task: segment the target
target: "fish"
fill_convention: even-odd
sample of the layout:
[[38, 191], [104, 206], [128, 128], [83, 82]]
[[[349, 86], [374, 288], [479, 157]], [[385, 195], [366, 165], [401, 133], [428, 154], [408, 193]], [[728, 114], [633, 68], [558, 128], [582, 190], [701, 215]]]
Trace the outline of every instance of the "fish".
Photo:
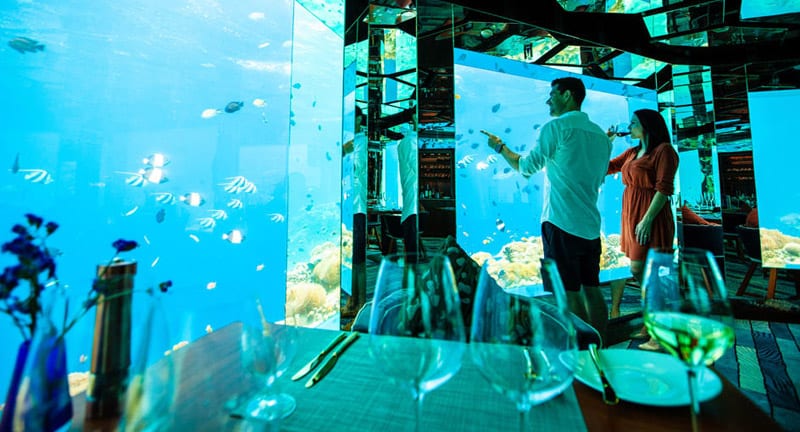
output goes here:
[[211, 217], [215, 219], [216, 220], [226, 220], [228, 217], [227, 213], [225, 210], [217, 209], [213, 209], [208, 211], [212, 212], [211, 213]]
[[264, 42], [258, 45], [259, 50], [267, 47], [270, 45], [270, 42]]
[[285, 218], [286, 217], [279, 213], [272, 213], [267, 215], [270, 216], [270, 220], [277, 223], [284, 222]]
[[302, 84], [300, 83], [295, 83], [292, 87], [295, 89], [300, 89], [302, 86]]
[[164, 175], [164, 171], [162, 168], [154, 167], [150, 167], [145, 169], [140, 169], [139, 172], [149, 183], [157, 184], [161, 184], [167, 182], [168, 178]]
[[151, 268], [155, 267], [158, 263], [160, 259], [160, 257], [156, 257], [152, 262], [151, 264]]
[[204, 119], [209, 119], [214, 117], [217, 115], [222, 113], [222, 111], [218, 109], [214, 109], [210, 108], [206, 109], [201, 112], [201, 117]]
[[456, 165], [460, 168], [465, 168], [473, 162], [475, 158], [474, 155], [466, 155], [457, 162]]
[[264, 268], [265, 267], [264, 264], [258, 264], [256, 267], [256, 271], [262, 271]]
[[215, 281], [212, 281], [207, 283], [206, 288], [208, 290], [212, 290], [216, 288], [217, 284]]
[[25, 54], [27, 52], [34, 53], [38, 51], [44, 51], [45, 45], [33, 39], [25, 37], [16, 37], [8, 42], [8, 45], [13, 49], [21, 54]]
[[244, 241], [245, 237], [241, 231], [237, 229], [233, 229], [228, 233], [222, 234], [222, 239], [227, 241], [233, 244], [240, 244]]
[[156, 222], [159, 223], [163, 223], [165, 219], [166, 212], [164, 208], [162, 208], [156, 213], [155, 218]]
[[499, 218], [497, 218], [496, 221], [496, 226], [499, 231], [504, 231], [506, 227], [505, 222], [503, 221]]
[[499, 104], [495, 104], [491, 109], [492, 113], [497, 113], [500, 109], [501, 108], [501, 104], [497, 103]]
[[509, 133], [513, 130], [510, 128], [511, 127], [507, 128], [504, 131], [505, 133]]
[[504, 170], [493, 175], [492, 179], [500, 180], [507, 179], [513, 177], [515, 173], [513, 169], [507, 167]]
[[262, 108], [266, 106], [266, 104], [265, 100], [260, 98], [257, 98], [252, 101], [252, 105], [256, 107]]
[[155, 153], [149, 156], [148, 156], [143, 159], [143, 163], [152, 167], [156, 168], [160, 168], [166, 166], [171, 162], [166, 157], [166, 156], [160, 153]]
[[197, 219], [200, 226], [205, 229], [211, 229], [215, 228], [216, 224], [216, 220], [213, 218], [209, 217], [205, 217], [203, 218], [199, 218]]
[[248, 14], [248, 18], [254, 21], [264, 20], [265, 16], [264, 12], [260, 12], [258, 11], [256, 12], [252, 12]]
[[18, 169], [18, 172], [26, 173], [24, 176], [24, 180], [31, 181], [29, 182], [36, 183], [49, 184], [54, 181], [51, 175], [47, 170], [41, 169]]
[[227, 207], [235, 209], [241, 209], [243, 208], [243, 204], [241, 200], [237, 199], [232, 199], [227, 203]]
[[123, 215], [128, 216], [130, 216], [137, 212], [139, 208], [138, 206], [135, 206]]
[[780, 217], [779, 219], [781, 223], [792, 226], [796, 226], [800, 225], [800, 214], [796, 213], [791, 213]]
[[19, 152], [17, 152], [14, 161], [11, 166], [10, 171], [13, 175], [19, 172], [20, 168], [20, 163], [19, 161], [20, 157]]
[[476, 164], [476, 169], [480, 171], [487, 169], [489, 166], [486, 162], [482, 161], [481, 161]]
[[496, 155], [490, 155], [486, 158], [485, 162], [489, 164], [493, 164], [493, 163], [497, 162], [498, 158]]
[[228, 103], [224, 109], [225, 113], [233, 113], [241, 109], [244, 105], [245, 104], [241, 101], [233, 101]]
[[195, 192], [191, 192], [183, 195], [179, 199], [186, 204], [193, 207], [198, 207], [204, 205], [205, 201], [199, 193]]
[[189, 238], [190, 238], [196, 242], [199, 243], [200, 241], [199, 237], [197, 235], [193, 234], [189, 234]]
[[175, 195], [169, 192], [160, 192], [158, 193], [154, 193], [155, 199], [157, 203], [169, 205], [174, 205], [177, 201]]
[[213, 329], [209, 323], [205, 328], [206, 333], [212, 333], [213, 331]]

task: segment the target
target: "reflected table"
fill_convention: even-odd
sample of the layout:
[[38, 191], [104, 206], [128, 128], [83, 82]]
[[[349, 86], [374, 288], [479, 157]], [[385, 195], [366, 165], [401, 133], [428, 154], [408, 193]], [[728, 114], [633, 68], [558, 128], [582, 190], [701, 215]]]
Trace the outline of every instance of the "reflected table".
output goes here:
[[[414, 408], [412, 398], [408, 392], [390, 383], [375, 366], [368, 354], [369, 339], [365, 335], [346, 351], [332, 371], [316, 386], [306, 390], [305, 379], [293, 383], [288, 378], [336, 336], [336, 330], [300, 329], [297, 354], [290, 368], [278, 384], [281, 390], [295, 396], [298, 410], [280, 424], [282, 431], [352, 430], [379, 431], [411, 431], [414, 427]], [[247, 422], [231, 417], [224, 405], [233, 397], [253, 390], [253, 383], [241, 367], [239, 341], [242, 325], [234, 323], [205, 336], [174, 353], [180, 374], [178, 395], [175, 406], [175, 430], [212, 431], [240, 431]], [[533, 407], [530, 417], [531, 431], [632, 431], [636, 430], [669, 431], [690, 429], [688, 407], [657, 408], [622, 402], [615, 407], [603, 404], [600, 393], [576, 381], [566, 392], [545, 404]], [[423, 414], [424, 430], [483, 431], [503, 430], [517, 427], [518, 415], [512, 403], [489, 386], [467, 354], [460, 372], [449, 381], [426, 396]], [[741, 430], [781, 430], [777, 424], [723, 377], [723, 390], [720, 396], [701, 405], [701, 431]], [[114, 420], [84, 422], [84, 396], [75, 397], [75, 415], [71, 430], [110, 431], [114, 429]]]

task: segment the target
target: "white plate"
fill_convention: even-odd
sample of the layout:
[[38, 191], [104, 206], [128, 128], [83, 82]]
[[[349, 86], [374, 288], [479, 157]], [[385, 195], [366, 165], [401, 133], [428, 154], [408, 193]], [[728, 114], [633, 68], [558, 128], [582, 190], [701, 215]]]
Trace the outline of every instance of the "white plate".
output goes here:
[[[668, 354], [627, 349], [600, 350], [600, 356], [608, 379], [620, 399], [645, 405], [660, 406], [681, 406], [690, 404], [686, 366], [676, 358]], [[587, 351], [578, 351], [575, 379], [597, 390], [602, 391], [601, 381]], [[706, 401], [718, 395], [722, 389], [722, 383], [718, 376], [706, 367], [701, 367], [698, 376], [699, 401]]]

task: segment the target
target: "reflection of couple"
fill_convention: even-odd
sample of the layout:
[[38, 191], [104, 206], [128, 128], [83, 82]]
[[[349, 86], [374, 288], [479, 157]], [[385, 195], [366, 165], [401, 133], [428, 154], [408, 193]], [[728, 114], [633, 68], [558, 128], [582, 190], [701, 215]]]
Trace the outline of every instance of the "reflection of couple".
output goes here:
[[366, 184], [367, 180], [367, 159], [368, 141], [365, 129], [366, 119], [360, 107], [355, 107], [355, 136], [342, 145], [343, 156], [352, 154], [353, 167], [352, 171], [353, 223], [353, 272], [353, 282], [350, 297], [341, 312], [343, 318], [353, 318], [361, 307], [366, 301], [366, 262], [367, 196]]

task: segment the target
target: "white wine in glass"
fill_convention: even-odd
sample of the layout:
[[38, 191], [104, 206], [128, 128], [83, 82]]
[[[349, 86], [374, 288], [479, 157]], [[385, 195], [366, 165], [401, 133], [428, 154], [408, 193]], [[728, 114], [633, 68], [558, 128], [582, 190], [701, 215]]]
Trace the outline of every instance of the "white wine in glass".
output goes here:
[[548, 295], [535, 298], [529, 298], [510, 294], [501, 289], [487, 271], [485, 264], [480, 274], [473, 311], [470, 345], [471, 356], [477, 367], [493, 388], [514, 402], [519, 413], [519, 431], [527, 430], [527, 417], [532, 406], [541, 404], [555, 397], [569, 387], [573, 380], [577, 353], [577, 337], [567, 307], [566, 295], [555, 264], [552, 260], [546, 259], [542, 263], [542, 275]]
[[425, 256], [398, 254], [390, 254], [383, 258], [379, 269], [369, 323], [369, 351], [377, 366], [393, 382], [409, 390], [416, 403], [416, 431], [422, 432], [422, 408], [424, 396], [447, 381], [459, 371], [466, 348], [464, 323], [460, 311], [460, 304], [454, 275], [449, 260], [445, 255], [430, 253]]
[[699, 411], [697, 376], [700, 367], [711, 364], [720, 358], [734, 342], [733, 318], [724, 283], [715, 259], [708, 251], [689, 248], [681, 250], [669, 251], [649, 250], [643, 279], [644, 301], [644, 321], [650, 335], [656, 340], [671, 354], [687, 365], [693, 431], [697, 429], [697, 418]]

